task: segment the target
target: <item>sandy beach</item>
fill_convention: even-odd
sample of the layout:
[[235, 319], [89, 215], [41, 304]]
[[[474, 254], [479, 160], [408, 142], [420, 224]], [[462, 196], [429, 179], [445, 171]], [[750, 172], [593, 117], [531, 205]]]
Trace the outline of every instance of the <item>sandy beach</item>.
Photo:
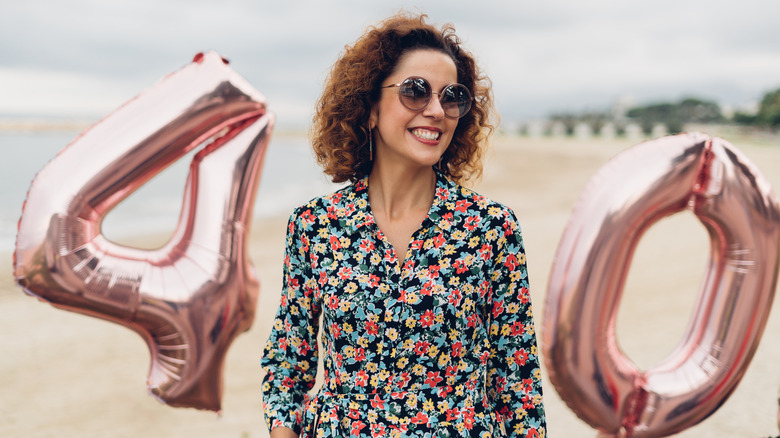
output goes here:
[[[227, 354], [224, 375], [223, 413], [167, 407], [148, 395], [145, 384], [150, 355], [142, 338], [124, 327], [55, 308], [28, 296], [13, 283], [10, 253], [0, 260], [5, 268], [0, 275], [0, 348], [0, 437], [214, 437], [255, 438], [269, 436], [261, 412], [260, 358], [279, 299], [286, 215], [254, 221], [251, 231], [250, 254], [262, 285], [253, 328], [237, 338]], [[540, 339], [548, 275], [557, 246], [573, 206], [590, 177], [613, 155], [637, 142], [626, 140], [586, 140], [515, 137], [498, 137], [488, 160], [483, 178], [475, 190], [514, 209], [520, 221], [526, 246], [537, 331]], [[641, 368], [648, 368], [665, 357], [677, 344], [687, 326], [709, 251], [709, 240], [704, 229], [691, 214], [678, 214], [657, 224], [644, 236], [636, 253], [618, 316], [618, 339], [623, 350]], [[762, 341], [742, 382], [724, 405], [711, 417], [677, 437], [765, 437], [778, 435], [778, 391], [780, 387], [780, 316], [776, 299]], [[597, 432], [578, 419], [559, 398], [549, 380], [545, 380], [544, 392], [549, 437], [595, 437]], [[780, 145], [764, 141], [746, 142], [728, 139], [757, 165], [776, 190], [780, 189]]]

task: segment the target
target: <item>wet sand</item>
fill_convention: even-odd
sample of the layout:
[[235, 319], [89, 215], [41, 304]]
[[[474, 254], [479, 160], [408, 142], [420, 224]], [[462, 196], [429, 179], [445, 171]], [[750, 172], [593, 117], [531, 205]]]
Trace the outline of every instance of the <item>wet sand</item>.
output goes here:
[[[0, 389], [0, 436], [7, 437], [268, 437], [261, 410], [259, 360], [279, 299], [283, 245], [286, 217], [274, 217], [256, 221], [252, 226], [250, 250], [262, 287], [254, 326], [235, 340], [226, 357], [222, 414], [165, 406], [147, 394], [145, 382], [149, 364], [148, 348], [139, 336], [124, 327], [58, 309], [25, 295], [12, 281], [10, 253], [1, 261], [6, 268], [0, 276]], [[589, 178], [614, 154], [636, 142], [625, 140], [585, 140], [500, 137], [488, 159], [483, 180], [476, 187], [477, 191], [514, 209], [520, 221], [526, 245], [537, 330], [540, 340], [547, 279], [558, 243], [573, 206]], [[618, 316], [617, 335], [622, 349], [641, 368], [648, 368], [665, 357], [678, 344], [690, 316], [710, 246], [705, 230], [691, 214], [678, 214], [655, 225], [645, 234], [635, 255]], [[780, 316], [775, 303], [759, 347], [744, 378], [727, 402], [711, 417], [678, 437], [763, 437], [777, 435], [780, 346]], [[555, 389], [546, 378], [544, 392], [549, 437], [595, 437], [597, 432], [578, 419], [558, 397]], [[731, 141], [756, 164], [777, 191], [780, 186], [780, 145]], [[137, 240], [148, 245], [149, 238]]]

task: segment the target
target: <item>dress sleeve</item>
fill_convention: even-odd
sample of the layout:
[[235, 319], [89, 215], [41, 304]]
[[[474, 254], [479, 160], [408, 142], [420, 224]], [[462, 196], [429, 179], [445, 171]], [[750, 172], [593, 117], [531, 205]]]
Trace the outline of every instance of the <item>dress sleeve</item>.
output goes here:
[[490, 352], [487, 375], [487, 391], [509, 437], [527, 437], [542, 438], [546, 437], [546, 421], [542, 398], [541, 374], [530, 298], [524, 247], [519, 227], [514, 214], [511, 210], [506, 210], [500, 230], [491, 281], [492, 287], [492, 301], [489, 311], [489, 324]]
[[300, 433], [303, 406], [305, 395], [314, 385], [318, 362], [317, 336], [320, 308], [315, 299], [316, 283], [312, 277], [309, 255], [309, 240], [304, 232], [306, 211], [294, 212], [288, 223], [283, 269], [283, 286], [280, 303], [269, 339], [266, 344], [261, 362], [265, 375], [263, 379], [263, 407], [266, 421], [270, 430], [282, 426], [293, 429], [296, 433]]

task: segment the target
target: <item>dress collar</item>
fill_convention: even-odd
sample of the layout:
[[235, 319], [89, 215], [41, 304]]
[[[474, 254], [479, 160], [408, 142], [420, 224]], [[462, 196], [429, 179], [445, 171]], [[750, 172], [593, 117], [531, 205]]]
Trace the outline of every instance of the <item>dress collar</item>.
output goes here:
[[[449, 231], [459, 213], [456, 209], [457, 201], [462, 198], [460, 192], [464, 189], [435, 168], [436, 180], [436, 187], [433, 201], [428, 213], [422, 224], [423, 228], [434, 225], [444, 231]], [[368, 176], [366, 176], [347, 187], [346, 198], [353, 198], [354, 213], [349, 215], [345, 224], [355, 230], [376, 224], [368, 200]]]

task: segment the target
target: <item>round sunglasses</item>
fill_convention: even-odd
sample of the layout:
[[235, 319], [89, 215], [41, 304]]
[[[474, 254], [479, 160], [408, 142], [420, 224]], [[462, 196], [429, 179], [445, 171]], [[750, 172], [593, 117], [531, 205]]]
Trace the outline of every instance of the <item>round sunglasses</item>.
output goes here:
[[422, 111], [430, 104], [433, 94], [438, 94], [440, 104], [444, 111], [445, 116], [452, 119], [458, 119], [467, 114], [471, 107], [473, 98], [466, 86], [457, 83], [448, 85], [443, 88], [441, 92], [434, 92], [429, 82], [425, 78], [412, 76], [406, 79], [400, 83], [388, 85], [380, 88], [386, 88], [399, 87], [399, 98], [402, 104], [411, 111]]

